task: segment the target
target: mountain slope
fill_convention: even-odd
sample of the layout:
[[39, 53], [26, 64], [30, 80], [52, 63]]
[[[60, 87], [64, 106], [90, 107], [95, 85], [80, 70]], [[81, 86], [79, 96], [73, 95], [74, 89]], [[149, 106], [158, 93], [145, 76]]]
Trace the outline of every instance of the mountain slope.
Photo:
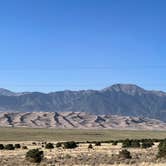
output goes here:
[[37, 92], [27, 93], [16, 93], [8, 95], [0, 93], [0, 111], [19, 111], [30, 112], [34, 111], [61, 112], [71, 111], [76, 112], [88, 112], [94, 114], [110, 114], [128, 116], [137, 116], [146, 117], [154, 119], [158, 119], [166, 122], [166, 93], [158, 91], [148, 91], [135, 85], [125, 84], [117, 84], [99, 91], [92, 90], [82, 91], [67, 91], [55, 92], [46, 94]]
[[0, 127], [23, 127], [44, 128], [67, 128], [72, 129], [70, 128], [79, 129], [97, 129], [101, 128], [106, 129], [129, 129], [156, 130], [166, 130], [166, 123], [162, 122], [161, 121], [152, 119], [135, 117], [120, 116], [114, 115], [93, 115], [88, 113], [82, 112], [65, 112], [61, 113], [53, 112], [20, 112], [1, 112], [0, 115]]
[[13, 92], [3, 88], [0, 88], [0, 95], [9, 96], [15, 96], [16, 93]]

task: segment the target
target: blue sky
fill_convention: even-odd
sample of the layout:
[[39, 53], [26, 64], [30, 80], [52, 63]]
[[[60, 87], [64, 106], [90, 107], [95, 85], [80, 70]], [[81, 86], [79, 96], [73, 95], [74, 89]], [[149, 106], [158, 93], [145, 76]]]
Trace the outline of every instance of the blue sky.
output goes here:
[[0, 0], [0, 87], [6, 88], [15, 91], [44, 91], [44, 92], [68, 89], [78, 90], [81, 89], [101, 89], [115, 83], [133, 83], [148, 89], [166, 90], [166, 20], [166, 0], [4, 0]]

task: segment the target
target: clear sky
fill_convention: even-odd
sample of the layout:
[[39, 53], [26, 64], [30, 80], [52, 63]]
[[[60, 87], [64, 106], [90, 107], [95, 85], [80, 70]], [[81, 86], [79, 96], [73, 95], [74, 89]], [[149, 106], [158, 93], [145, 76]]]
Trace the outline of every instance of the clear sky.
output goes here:
[[15, 91], [44, 91], [44, 92], [68, 89], [78, 90], [79, 89], [101, 89], [115, 83], [133, 83], [148, 89], [166, 90], [166, 0], [0, 0], [0, 87], [9, 89]]

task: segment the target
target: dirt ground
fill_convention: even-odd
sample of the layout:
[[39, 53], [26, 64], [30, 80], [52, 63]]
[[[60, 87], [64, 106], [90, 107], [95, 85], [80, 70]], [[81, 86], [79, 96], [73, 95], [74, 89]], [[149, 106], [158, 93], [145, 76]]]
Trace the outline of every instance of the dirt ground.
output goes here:
[[[39, 148], [39, 149], [44, 151], [44, 160], [38, 165], [43, 166], [66, 166], [64, 165], [71, 166], [80, 166], [84, 165], [91, 166], [89, 165], [96, 166], [106, 166], [110, 165], [121, 166], [129, 165], [138, 166], [164, 166], [166, 165], [166, 161], [162, 160], [158, 160], [157, 161], [156, 156], [158, 150], [157, 146], [158, 146], [157, 142], [152, 148], [147, 149], [135, 148], [131, 148], [127, 149], [131, 152], [132, 158], [133, 159], [128, 159], [122, 160], [117, 158], [119, 151], [122, 150], [121, 144], [119, 144], [115, 146], [111, 144], [107, 143], [102, 143], [101, 146], [96, 146], [92, 144], [93, 145], [93, 149], [88, 150], [88, 144], [79, 144], [79, 147], [75, 149], [71, 149], [55, 148], [51, 150], [48, 150], [42, 147], [42, 143], [40, 142], [36, 142], [37, 145], [32, 145], [34, 144], [30, 141], [26, 141], [22, 142], [12, 141], [5, 142], [1, 141], [0, 144], [14, 144], [18, 143], [22, 146], [26, 146], [29, 148], [24, 150], [23, 149], [19, 149], [8, 151], [10, 150], [0, 150], [0, 166], [36, 166], [37, 164], [30, 163], [25, 160], [25, 155], [28, 150], [31, 149]], [[55, 144], [57, 143], [55, 142], [51, 142]]]

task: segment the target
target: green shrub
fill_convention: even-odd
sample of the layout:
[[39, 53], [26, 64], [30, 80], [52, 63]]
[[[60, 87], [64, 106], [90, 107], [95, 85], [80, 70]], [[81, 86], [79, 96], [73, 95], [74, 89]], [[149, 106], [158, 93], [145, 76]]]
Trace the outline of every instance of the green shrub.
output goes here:
[[77, 142], [71, 141], [69, 142], [65, 142], [64, 144], [64, 148], [67, 149], [73, 149], [78, 147], [76, 143]]
[[131, 140], [127, 139], [123, 141], [122, 142], [122, 147], [125, 148], [139, 148], [141, 146], [140, 141], [141, 140]]
[[123, 150], [119, 152], [119, 157], [123, 159], [131, 159], [132, 158], [130, 152], [125, 149], [126, 150]]
[[88, 149], [93, 149], [93, 148], [92, 144], [89, 144]]
[[37, 145], [37, 143], [36, 142], [32, 142], [32, 145]]
[[38, 163], [40, 163], [42, 160], [44, 156], [43, 151], [39, 151], [39, 149], [31, 149], [33, 150], [29, 150], [26, 154], [26, 159], [31, 162]]
[[131, 147], [134, 148], [140, 148], [141, 146], [140, 141], [138, 140], [132, 140], [131, 143]]
[[22, 149], [28, 149], [28, 147], [26, 146], [22, 146]]
[[161, 141], [158, 147], [158, 152], [157, 157], [160, 158], [166, 158], [166, 140], [162, 140], [164, 141]]
[[45, 147], [47, 149], [54, 149], [54, 145], [51, 143], [47, 143]]
[[122, 146], [124, 148], [132, 147], [131, 146], [131, 140], [127, 139], [123, 141]]
[[6, 146], [5, 144], [5, 149], [8, 150], [14, 150], [16, 148], [12, 145], [14, 144], [7, 144]]
[[15, 147], [17, 149], [21, 148], [21, 145], [19, 144], [15, 144], [14, 148]]
[[57, 148], [62, 147], [62, 143], [60, 142], [59, 141], [56, 145]]
[[112, 145], [116, 146], [118, 143], [118, 141], [114, 141], [113, 140]]
[[147, 149], [145, 148], [149, 148], [153, 146], [155, 144], [151, 141], [153, 140], [144, 140], [142, 143], [141, 147]]
[[2, 144], [0, 144], [0, 150], [3, 150], [4, 149], [4, 145]]
[[101, 146], [101, 142], [95, 142], [95, 146]]

